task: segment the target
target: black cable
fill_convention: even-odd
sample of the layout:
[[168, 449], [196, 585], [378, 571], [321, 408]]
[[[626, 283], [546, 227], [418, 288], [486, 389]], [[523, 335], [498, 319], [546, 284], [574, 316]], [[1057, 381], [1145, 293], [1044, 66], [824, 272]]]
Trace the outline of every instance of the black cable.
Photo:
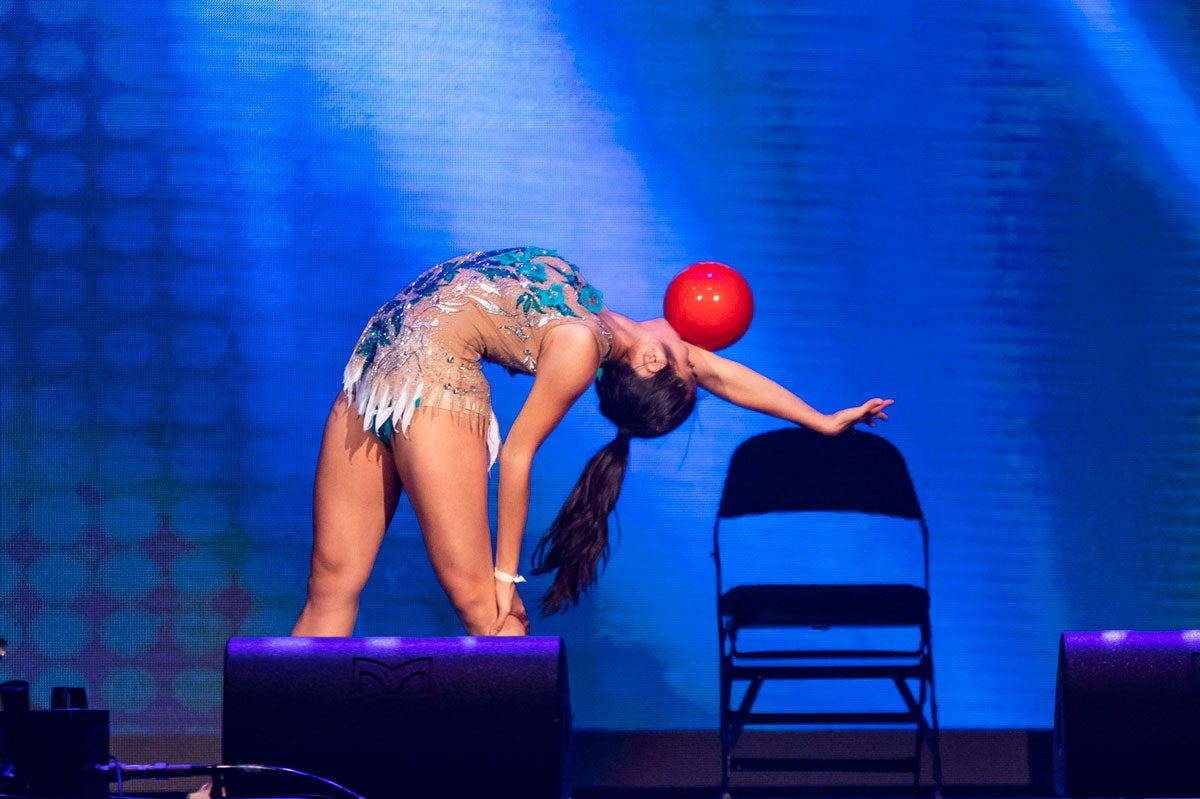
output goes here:
[[117, 787], [117, 797], [124, 797], [123, 776], [123, 764], [114, 756], [110, 756], [109, 762], [109, 766], [115, 771]]
[[164, 779], [175, 777], [203, 775], [218, 776], [225, 773], [256, 774], [254, 773], [285, 774], [320, 783], [334, 790], [338, 796], [348, 799], [366, 799], [360, 795], [337, 783], [322, 777], [292, 768], [254, 764], [212, 764], [206, 765], [157, 763], [153, 764], [125, 764], [115, 760], [112, 764], [95, 767], [100, 771], [115, 772], [119, 793], [124, 780], [141, 778]]

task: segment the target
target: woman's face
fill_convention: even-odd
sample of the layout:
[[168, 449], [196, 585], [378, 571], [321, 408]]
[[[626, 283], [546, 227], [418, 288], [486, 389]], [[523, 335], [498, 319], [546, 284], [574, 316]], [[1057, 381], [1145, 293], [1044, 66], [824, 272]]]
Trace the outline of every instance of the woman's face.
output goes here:
[[669, 365], [673, 367], [679, 376], [690, 383], [695, 384], [696, 379], [688, 345], [678, 335], [663, 318], [643, 323], [647, 331], [647, 335], [640, 339], [633, 349], [631, 355], [631, 365], [635, 372], [644, 377], [650, 377]]

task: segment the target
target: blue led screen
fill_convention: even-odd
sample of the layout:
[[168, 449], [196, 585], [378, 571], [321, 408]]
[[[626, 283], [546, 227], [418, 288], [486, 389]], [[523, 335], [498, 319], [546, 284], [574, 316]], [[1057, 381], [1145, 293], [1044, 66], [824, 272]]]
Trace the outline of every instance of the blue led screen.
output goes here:
[[[556, 248], [604, 292], [610, 307], [639, 319], [658, 315], [669, 278], [692, 261], [723, 260], [748, 277], [758, 302], [751, 332], [727, 352], [829, 411], [882, 394], [898, 400], [883, 433], [906, 452], [930, 522], [939, 700], [945, 727], [1049, 727], [1058, 634], [1065, 629], [1200, 627], [1200, 417], [1194, 391], [1200, 371], [1200, 116], [1200, 13], [1186, 0], [1016, 0], [1004, 3], [693, 2], [356, 2], [0, 0], [0, 634], [10, 642], [0, 677], [31, 679], [36, 700], [54, 685], [84, 685], [121, 732], [211, 732], [219, 728], [222, 648], [229, 635], [285, 635], [302, 605], [307, 566], [311, 483], [321, 425], [366, 318], [424, 268], [461, 252], [528, 244]], [[634, 444], [611, 563], [598, 589], [577, 609], [534, 626], [567, 641], [576, 726], [610, 729], [708, 729], [717, 725], [716, 648], [710, 534], [724, 467], [737, 441], [780, 424], [702, 396], [694, 421], [665, 439]], [[410, 509], [402, 505], [363, 598], [358, 635], [457, 635], [461, 629], [429, 570]], [[588, 394], [537, 456], [527, 556], [586, 460], [612, 433]], [[838, 558], [765, 530], [757, 558], [866, 572], [893, 557], [890, 535]], [[530, 381], [489, 372], [501, 425], [513, 420]]]

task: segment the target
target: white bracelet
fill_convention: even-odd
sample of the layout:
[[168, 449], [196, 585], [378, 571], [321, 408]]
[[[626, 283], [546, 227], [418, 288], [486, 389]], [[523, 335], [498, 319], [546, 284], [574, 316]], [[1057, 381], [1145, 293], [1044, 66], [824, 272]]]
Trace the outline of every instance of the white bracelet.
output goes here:
[[502, 571], [498, 569], [494, 569], [494, 578], [505, 583], [519, 583], [526, 582], [525, 577], [518, 575], [511, 575]]

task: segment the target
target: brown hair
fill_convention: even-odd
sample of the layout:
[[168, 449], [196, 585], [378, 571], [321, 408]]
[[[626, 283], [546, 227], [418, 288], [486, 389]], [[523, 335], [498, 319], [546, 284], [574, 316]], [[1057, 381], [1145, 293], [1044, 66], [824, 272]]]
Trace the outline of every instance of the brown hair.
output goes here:
[[554, 521], [535, 549], [533, 556], [533, 572], [538, 575], [556, 571], [553, 583], [542, 600], [543, 615], [551, 615], [567, 605], [576, 604], [582, 594], [595, 584], [601, 564], [608, 556], [608, 517], [616, 505], [626, 471], [631, 437], [652, 438], [671, 432], [689, 417], [695, 405], [696, 391], [694, 384], [681, 377], [675, 369], [674, 361], [668, 353], [668, 365], [650, 377], [639, 376], [628, 363], [620, 362], [606, 364], [598, 375], [595, 384], [602, 414], [617, 426], [616, 436], [590, 459]]

